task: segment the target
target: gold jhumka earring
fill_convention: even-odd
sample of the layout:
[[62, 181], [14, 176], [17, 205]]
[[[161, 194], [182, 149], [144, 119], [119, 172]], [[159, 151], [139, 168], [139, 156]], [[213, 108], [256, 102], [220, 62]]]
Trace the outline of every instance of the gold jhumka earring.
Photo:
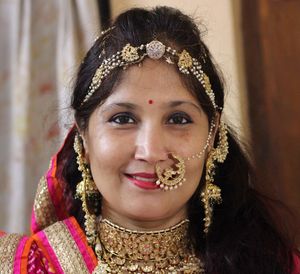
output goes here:
[[[82, 175], [82, 181], [77, 184], [76, 191], [76, 198], [79, 198], [82, 202], [82, 208], [85, 214], [84, 219], [85, 217], [85, 230], [88, 242], [91, 246], [95, 246], [97, 235], [97, 217], [94, 211], [101, 206], [99, 200], [101, 196], [92, 178], [90, 170], [87, 162], [83, 156], [83, 148], [82, 144], [80, 140], [79, 134], [76, 134], [74, 141], [74, 149], [77, 155], [77, 159], [78, 169]], [[89, 206], [89, 205], [93, 204], [93, 213], [92, 211]]]
[[221, 192], [221, 188], [214, 184], [213, 185], [216, 165], [216, 162], [223, 163], [227, 156], [228, 150], [227, 128], [225, 123], [221, 122], [219, 128], [219, 138], [217, 147], [212, 149], [209, 153], [206, 163], [206, 169], [205, 180], [206, 180], [204, 189], [201, 193], [201, 201], [203, 202], [204, 206], [205, 215], [204, 220], [204, 232], [208, 233], [212, 220], [213, 208], [214, 204], [220, 204], [222, 201]]

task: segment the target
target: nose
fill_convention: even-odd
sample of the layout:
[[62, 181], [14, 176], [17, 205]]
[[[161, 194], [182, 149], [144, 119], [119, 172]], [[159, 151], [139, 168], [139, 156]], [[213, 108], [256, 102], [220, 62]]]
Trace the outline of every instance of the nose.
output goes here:
[[168, 153], [169, 153], [166, 135], [160, 125], [146, 125], [139, 130], [136, 139], [136, 144], [135, 159], [138, 160], [145, 161], [150, 164], [156, 164], [157, 162], [164, 161], [168, 159]]

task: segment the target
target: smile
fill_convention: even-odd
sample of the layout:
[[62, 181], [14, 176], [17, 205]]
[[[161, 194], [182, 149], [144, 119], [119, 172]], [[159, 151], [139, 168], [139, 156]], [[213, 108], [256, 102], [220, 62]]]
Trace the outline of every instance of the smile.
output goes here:
[[152, 189], [158, 189], [159, 187], [160, 186], [156, 185], [157, 178], [155, 174], [144, 173], [140, 173], [138, 174], [125, 174], [126, 177], [135, 185], [140, 188], [145, 189], [151, 190]]

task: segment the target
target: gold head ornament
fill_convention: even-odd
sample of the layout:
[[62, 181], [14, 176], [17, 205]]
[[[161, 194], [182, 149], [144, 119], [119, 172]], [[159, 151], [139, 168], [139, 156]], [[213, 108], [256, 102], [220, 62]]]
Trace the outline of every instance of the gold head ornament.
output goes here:
[[205, 92], [209, 98], [215, 110], [219, 108], [215, 101], [215, 96], [208, 77], [203, 70], [201, 63], [197, 59], [192, 57], [189, 52], [185, 49], [179, 52], [175, 49], [168, 46], [157, 40], [153, 40], [147, 44], [142, 44], [138, 46], [133, 46], [128, 43], [119, 51], [112, 55], [108, 58], [104, 59], [100, 65], [96, 70], [93, 76], [91, 83], [85, 96], [81, 104], [82, 107], [101, 85], [104, 79], [116, 68], [126, 68], [131, 65], [139, 63], [143, 61], [145, 57], [155, 60], [162, 59], [171, 64], [176, 64], [180, 72], [184, 74], [191, 74], [195, 76], [202, 86]]

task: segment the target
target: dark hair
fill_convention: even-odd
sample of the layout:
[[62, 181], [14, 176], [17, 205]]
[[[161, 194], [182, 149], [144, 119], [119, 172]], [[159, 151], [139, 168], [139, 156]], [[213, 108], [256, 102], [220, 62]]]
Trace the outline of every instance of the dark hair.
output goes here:
[[[246, 154], [234, 137], [232, 130], [228, 131], [229, 153], [225, 162], [219, 166], [216, 172], [215, 181], [221, 188], [223, 201], [221, 205], [215, 206], [213, 222], [207, 235], [203, 233], [203, 223], [204, 213], [199, 199], [201, 188], [204, 183], [204, 178], [202, 178], [197, 190], [189, 202], [190, 232], [191, 242], [197, 254], [205, 263], [207, 273], [244, 273], [290, 273], [292, 264], [291, 249], [276, 228], [268, 212], [263, 199], [249, 184], [255, 180], [250, 162]], [[93, 75], [104, 59], [114, 54], [121, 49], [128, 43], [134, 46], [147, 43], [155, 38], [162, 42], [179, 50], [185, 49], [194, 57], [202, 61], [203, 69], [209, 78], [214, 92], [217, 106], [223, 107], [224, 101], [224, 89], [221, 79], [207, 47], [201, 39], [201, 34], [196, 24], [187, 16], [175, 9], [166, 7], [158, 7], [151, 10], [140, 9], [136, 8], [127, 11], [117, 17], [112, 28], [100, 37], [89, 51], [80, 67], [72, 99], [72, 107], [75, 112], [75, 118], [80, 130], [87, 130], [89, 117], [98, 106], [112, 93], [122, 74], [122, 69], [116, 69], [102, 82], [101, 86], [85, 104], [81, 105], [90, 84]], [[197, 98], [210, 121], [214, 118], [215, 111], [202, 86], [195, 77], [181, 74], [182, 79], [188, 88]], [[73, 192], [81, 178], [76, 166], [75, 153], [71, 152], [64, 171], [65, 177]], [[72, 213], [83, 227], [82, 214], [78, 202], [74, 202]]]

